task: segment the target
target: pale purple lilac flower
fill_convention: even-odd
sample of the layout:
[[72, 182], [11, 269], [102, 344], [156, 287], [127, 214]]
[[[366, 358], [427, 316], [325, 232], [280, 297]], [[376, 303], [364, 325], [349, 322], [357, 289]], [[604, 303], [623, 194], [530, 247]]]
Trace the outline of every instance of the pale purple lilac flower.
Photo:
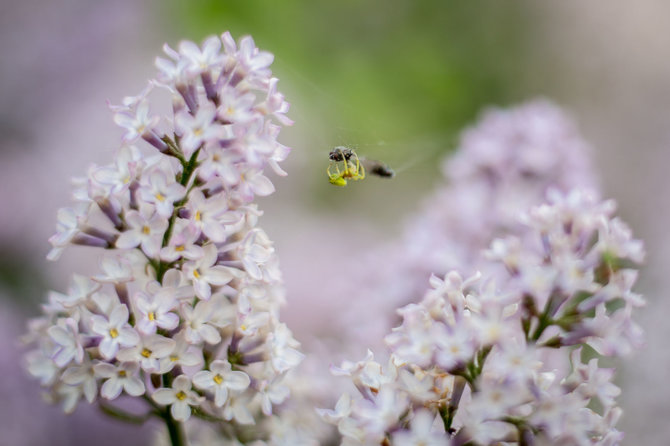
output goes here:
[[58, 320], [56, 325], [49, 327], [47, 331], [51, 341], [55, 342], [59, 346], [54, 349], [52, 356], [55, 366], [62, 367], [71, 362], [81, 364], [84, 358], [84, 352], [81, 335], [78, 330], [77, 322], [73, 318], [61, 319]]
[[203, 254], [201, 258], [184, 263], [183, 270], [187, 278], [191, 280], [194, 286], [195, 293], [200, 299], [207, 300], [211, 297], [212, 291], [212, 286], [220, 286], [225, 285], [231, 281], [237, 274], [235, 269], [217, 264], [218, 258], [218, 253], [215, 244], [208, 244], [203, 247]]
[[244, 390], [250, 385], [250, 379], [248, 375], [240, 371], [233, 371], [229, 362], [218, 360], [211, 363], [209, 370], [203, 370], [195, 374], [193, 378], [193, 382], [196, 387], [204, 390], [213, 391], [215, 396], [214, 403], [217, 407], [222, 407], [226, 401], [230, 390], [239, 392]]
[[131, 143], [142, 137], [148, 137], [153, 134], [159, 121], [159, 116], [150, 116], [149, 106], [147, 102], [141, 101], [134, 109], [134, 113], [122, 111], [115, 114], [114, 119], [115, 123], [126, 130], [124, 137], [124, 142]]
[[191, 406], [198, 406], [206, 399], [192, 390], [192, 384], [188, 376], [182, 374], [177, 377], [170, 388], [161, 388], [155, 391], [152, 395], [152, 399], [158, 404], [170, 406], [170, 410], [173, 418], [178, 421], [185, 421], [190, 418], [192, 411]]
[[128, 212], [125, 218], [128, 229], [120, 234], [115, 243], [116, 247], [122, 249], [134, 248], [140, 245], [142, 250], [147, 256], [156, 257], [160, 251], [163, 237], [168, 226], [168, 222], [165, 217], [156, 212], [152, 209], [145, 207], [144, 213], [133, 210]]
[[188, 158], [207, 141], [220, 140], [226, 139], [227, 135], [226, 127], [220, 123], [215, 121], [217, 113], [214, 104], [208, 102], [199, 107], [195, 117], [183, 109], [179, 111], [175, 118], [176, 129], [181, 136], [180, 142], [184, 155]]
[[[598, 367], [598, 358], [582, 363], [582, 346], [589, 346], [604, 356], [620, 356], [641, 345], [641, 331], [631, 319], [631, 310], [645, 302], [629, 288], [635, 283], [635, 268], [645, 255], [640, 241], [633, 239], [629, 228], [614, 216], [614, 203], [600, 200], [592, 193], [576, 189], [565, 194], [551, 189], [546, 202], [521, 215], [510, 235], [491, 244], [495, 249], [484, 252], [491, 264], [481, 260], [487, 272], [464, 279], [456, 272], [449, 272], [444, 279], [431, 278], [431, 288], [420, 302], [398, 309], [403, 322], [385, 338], [392, 355], [386, 369], [374, 360], [371, 351], [363, 362], [346, 362], [332, 373], [348, 376], [359, 394], [342, 396], [334, 411], [320, 411], [325, 420], [337, 426], [345, 444], [368, 444], [390, 438], [404, 445], [419, 428], [424, 436], [450, 438], [451, 445], [512, 443], [517, 444], [620, 444], [621, 434], [614, 426], [620, 415], [615, 399], [621, 391], [613, 382], [613, 370]], [[553, 366], [553, 356], [568, 357], [570, 346], [580, 346], [570, 354], [572, 366], [560, 371]], [[420, 420], [424, 427], [412, 426], [407, 430], [408, 420]], [[432, 425], [422, 418], [440, 419]], [[528, 286], [537, 281], [545, 282], [540, 286]], [[597, 305], [583, 305], [596, 299]], [[390, 405], [399, 410], [393, 415]], [[593, 400], [601, 409], [593, 409]]]
[[169, 331], [173, 330], [179, 325], [180, 319], [178, 315], [174, 311], [178, 305], [173, 292], [168, 289], [162, 289], [152, 296], [142, 292], [138, 292], [135, 297], [135, 301], [138, 319], [136, 322], [137, 329], [143, 334], [148, 335], [156, 333], [158, 328]]
[[120, 347], [129, 347], [135, 345], [139, 340], [139, 335], [128, 323], [129, 311], [127, 305], [117, 305], [110, 313], [108, 317], [104, 315], [91, 315], [91, 331], [101, 337], [99, 348], [100, 353], [104, 359], [109, 360], [114, 358]]
[[145, 383], [138, 377], [139, 365], [134, 362], [122, 363], [115, 365], [106, 362], [102, 362], [95, 365], [94, 369], [96, 377], [106, 378], [100, 389], [101, 396], [110, 400], [116, 399], [123, 391], [132, 396], [139, 396], [145, 393]]
[[[42, 317], [29, 323], [28, 372], [41, 381], [51, 400], [61, 402], [68, 413], [74, 410], [81, 399], [101, 405], [107, 412], [123, 411], [116, 404], [122, 393], [146, 404], [141, 420], [158, 414], [170, 427], [174, 435], [184, 436], [182, 424], [193, 414], [224, 426], [232, 442], [239, 425], [258, 423], [258, 440], [272, 435], [265, 420], [278, 416], [288, 395], [281, 381], [303, 358], [289, 329], [279, 321], [279, 306], [284, 300], [276, 255], [271, 241], [257, 225], [260, 212], [252, 201], [275, 190], [266, 168], [282, 172], [277, 163], [287, 157], [288, 149], [276, 141], [281, 126], [291, 122], [283, 116], [288, 109], [269, 68], [273, 55], [258, 50], [249, 36], [237, 45], [228, 33], [208, 38], [201, 48], [191, 42], [181, 42], [176, 51], [166, 46], [167, 59], [157, 59], [158, 75], [138, 96], [124, 98], [121, 105], [111, 107], [115, 121], [125, 132], [116, 158], [108, 165], [90, 167], [85, 178], [76, 180], [75, 205], [58, 213], [58, 233], [50, 239], [53, 249], [49, 257], [55, 260], [65, 248], [75, 244], [107, 249], [111, 254], [102, 256], [100, 271], [89, 277], [75, 275], [67, 294], [51, 293]], [[173, 111], [166, 116], [156, 112], [151, 100], [160, 93], [172, 99]], [[208, 389], [207, 379], [222, 387], [204, 391], [202, 396], [192, 389], [192, 378], [200, 388]]]

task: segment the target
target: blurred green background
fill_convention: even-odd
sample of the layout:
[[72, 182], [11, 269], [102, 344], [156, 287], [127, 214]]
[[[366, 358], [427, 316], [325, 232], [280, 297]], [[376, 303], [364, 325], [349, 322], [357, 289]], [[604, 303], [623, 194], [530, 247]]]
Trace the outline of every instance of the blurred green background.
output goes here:
[[[289, 115], [297, 124], [282, 132], [282, 139], [298, 151], [291, 156], [303, 158], [299, 173], [309, 178], [309, 195], [302, 197], [315, 210], [327, 213], [331, 211], [346, 217], [366, 215], [377, 224], [387, 222], [402, 211], [417, 193], [432, 184], [439, 173], [436, 162], [455, 146], [458, 133], [486, 105], [511, 103], [528, 96], [522, 78], [528, 64], [531, 25], [523, 3], [490, 1], [467, 2], [395, 0], [345, 1], [266, 0], [242, 1], [199, 0], [183, 2], [173, 0], [162, 19], [175, 25], [170, 30], [176, 35], [197, 41], [227, 29], [236, 37], [251, 34], [260, 48], [275, 53], [274, 74], [281, 79], [280, 86], [293, 106]], [[353, 185], [345, 191], [336, 191], [324, 180], [327, 152], [336, 145], [355, 147], [360, 155], [382, 160], [401, 171], [393, 182], [375, 180]], [[382, 199], [394, 198], [381, 206], [374, 206]]]
[[[441, 177], [440, 160], [457, 145], [459, 132], [473, 122], [485, 106], [512, 104], [535, 95], [529, 70], [533, 63], [534, 21], [527, 2], [411, 0], [384, 1], [268, 0], [241, 1], [207, 0], [148, 2], [140, 4], [125, 0], [104, 6], [83, 0], [72, 0], [47, 6], [36, 0], [7, 9], [4, 40], [22, 42], [18, 60], [2, 62], [0, 128], [9, 129], [0, 151], [2, 162], [17, 175], [24, 169], [51, 163], [44, 156], [66, 147], [76, 153], [53, 159], [54, 167], [39, 175], [44, 184], [34, 184], [34, 189], [51, 189], [48, 207], [39, 203], [39, 195], [29, 194], [27, 198], [5, 191], [6, 208], [24, 208], [0, 236], [8, 256], [0, 264], [0, 286], [34, 313], [47, 288], [42, 259], [48, 248], [46, 241], [55, 226], [55, 209], [70, 205], [68, 177], [82, 175], [89, 163], [106, 163], [120, 139], [100, 96], [118, 104], [122, 96], [138, 93], [148, 78], [155, 75], [153, 63], [163, 41], [174, 47], [183, 39], [200, 42], [207, 36], [229, 30], [235, 39], [251, 34], [260, 49], [274, 53], [273, 74], [281, 79], [279, 87], [291, 104], [289, 115], [296, 124], [283, 130], [279, 140], [294, 149], [285, 166], [290, 176], [276, 181], [278, 191], [271, 199], [261, 200], [261, 207], [268, 210], [270, 224], [294, 207], [342, 225], [362, 224], [374, 228], [380, 238], [401, 232], [403, 221]], [[398, 174], [393, 180], [373, 178], [340, 189], [327, 183], [328, 151], [339, 144], [357, 149], [359, 155], [388, 163]], [[66, 131], [69, 114], [75, 122], [75, 135]], [[36, 5], [43, 7], [44, 19], [32, 14]], [[21, 233], [34, 230], [26, 246]], [[68, 134], [67, 138], [53, 138], [54, 132]], [[90, 104], [90, 113], [80, 111]]]

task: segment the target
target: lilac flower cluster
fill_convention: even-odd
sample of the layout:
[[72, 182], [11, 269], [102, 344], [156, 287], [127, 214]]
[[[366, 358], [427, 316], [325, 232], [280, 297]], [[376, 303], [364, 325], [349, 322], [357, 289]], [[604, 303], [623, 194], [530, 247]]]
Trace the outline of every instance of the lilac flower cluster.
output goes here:
[[[619, 443], [623, 435], [613, 427], [621, 413], [614, 400], [620, 391], [612, 382], [613, 370], [599, 368], [596, 357], [584, 363], [586, 346], [604, 356], [620, 356], [641, 344], [641, 329], [631, 321], [632, 310], [645, 302], [631, 289], [637, 278], [635, 267], [644, 257], [642, 243], [632, 238], [630, 229], [614, 215], [614, 204], [583, 190], [576, 189], [566, 194], [551, 190], [545, 203], [526, 212], [508, 237], [494, 240], [485, 255], [491, 263], [486, 276], [479, 273], [466, 279], [453, 270], [442, 279], [431, 277], [431, 288], [419, 303], [412, 303], [398, 310], [403, 322], [385, 340], [392, 353], [387, 367], [383, 367], [369, 354], [365, 360], [333, 369], [334, 374], [349, 376], [358, 391], [356, 398], [346, 393], [332, 410], [321, 410], [323, 418], [338, 426], [344, 444], [452, 445], [513, 443], [518, 444], [614, 445]], [[569, 355], [571, 367], [557, 366]]]
[[[480, 249], [484, 249], [496, 237], [514, 228], [519, 214], [543, 201], [549, 188], [567, 192], [574, 188], [596, 188], [596, 182], [589, 156], [590, 148], [580, 134], [576, 126], [559, 107], [545, 100], [535, 100], [510, 109], [491, 108], [484, 113], [477, 124], [462, 133], [458, 150], [443, 163], [443, 171], [447, 184], [436, 192], [427, 202], [424, 210], [408, 229], [407, 240], [412, 263], [423, 266], [425, 274], [444, 273], [450, 269], [463, 268], [477, 262]], [[443, 234], [438, 240], [413, 239], [415, 234]], [[437, 207], [432, 204], [437, 200], [444, 205]], [[421, 285], [425, 282], [426, 277], [421, 277]]]
[[[121, 418], [133, 417], [112, 402], [123, 393], [145, 400], [148, 411], [138, 417], [161, 416], [168, 425], [172, 444], [181, 444], [181, 422], [193, 417], [226, 424], [227, 437], [235, 439], [246, 426], [273, 415], [273, 408], [289, 397], [282, 378], [303, 359], [295, 339], [277, 315], [284, 298], [281, 277], [272, 242], [257, 224], [260, 214], [253, 197], [274, 193], [274, 185], [263, 173], [268, 165], [279, 175], [286, 175], [279, 166], [290, 150], [276, 141], [281, 126], [292, 123], [284, 114], [289, 109], [269, 68], [274, 56], [258, 50], [249, 36], [236, 43], [228, 32], [219, 37], [209, 37], [200, 48], [192, 42], [181, 42], [177, 51], [165, 46], [167, 59], [157, 58], [158, 75], [139, 96], [124, 98], [122, 105], [112, 107], [115, 122], [125, 130], [124, 142], [110, 166], [92, 166], [75, 191], [76, 206], [58, 211], [58, 232], [51, 239], [50, 259], [57, 259], [64, 248], [74, 244], [104, 248], [99, 273], [89, 277], [74, 275], [67, 293], [50, 292], [43, 316], [30, 322], [27, 338], [35, 347], [27, 356], [28, 370], [47, 390], [51, 400], [62, 402], [65, 412], [72, 412], [82, 398]], [[172, 97], [172, 116], [153, 115], [149, 107], [149, 94], [164, 91]]]

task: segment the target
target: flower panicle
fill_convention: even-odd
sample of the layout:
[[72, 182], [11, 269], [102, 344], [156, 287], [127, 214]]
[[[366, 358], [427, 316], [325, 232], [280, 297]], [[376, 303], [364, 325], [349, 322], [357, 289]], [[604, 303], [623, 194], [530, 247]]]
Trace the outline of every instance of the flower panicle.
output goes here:
[[[433, 276], [422, 300], [398, 309], [403, 322], [384, 339], [392, 354], [386, 368], [375, 361], [371, 351], [360, 363], [346, 362], [332, 373], [349, 377], [358, 391], [358, 395], [343, 394], [334, 410], [320, 410], [323, 419], [337, 426], [341, 435], [353, 444], [446, 444], [494, 444], [505, 441], [528, 444], [534, 440], [556, 444], [618, 444], [623, 435], [614, 427], [622, 411], [615, 402], [621, 390], [612, 382], [614, 370], [600, 367], [593, 351], [603, 357], [627, 355], [642, 342], [641, 330], [631, 319], [632, 310], [644, 304], [642, 297], [632, 291], [644, 253], [642, 242], [633, 238], [630, 229], [614, 215], [614, 202], [600, 200], [595, 193], [577, 189], [565, 193], [549, 191], [546, 203], [533, 208], [522, 217], [508, 238], [494, 240], [484, 254], [490, 263], [485, 274], [478, 273], [466, 279], [454, 270], [441, 278]], [[569, 356], [571, 365], [557, 368], [556, 364], [566, 363]], [[440, 429], [433, 427], [436, 419], [441, 420]]]
[[[235, 426], [252, 424], [269, 415], [289, 396], [281, 379], [303, 359], [297, 342], [278, 316], [283, 296], [282, 280], [273, 243], [257, 222], [261, 213], [253, 199], [274, 193], [274, 186], [266, 174], [266, 166], [285, 176], [279, 165], [290, 151], [276, 140], [281, 126], [292, 123], [285, 115], [289, 107], [270, 72], [272, 54], [258, 50], [250, 36], [242, 39], [238, 45], [227, 32], [220, 37], [209, 37], [201, 47], [192, 42], [181, 42], [176, 50], [165, 46], [166, 58], [157, 58], [158, 76], [137, 96], [125, 98], [120, 105], [111, 106], [115, 123], [124, 129], [123, 142], [112, 164], [91, 167], [86, 177], [76, 180], [75, 205], [58, 211], [57, 233], [50, 239], [53, 248], [48, 257], [55, 261], [66, 247], [77, 245], [104, 248], [98, 273], [90, 277], [74, 275], [67, 293], [50, 292], [41, 317], [30, 322], [27, 339], [34, 348], [25, 356], [29, 373], [39, 379], [53, 400], [62, 402], [65, 412], [72, 412], [82, 398], [109, 410], [120, 395], [125, 394], [147, 401], [147, 413], [182, 422], [194, 416]], [[173, 108], [169, 115], [154, 114], [149, 97], [162, 91], [171, 97]]]

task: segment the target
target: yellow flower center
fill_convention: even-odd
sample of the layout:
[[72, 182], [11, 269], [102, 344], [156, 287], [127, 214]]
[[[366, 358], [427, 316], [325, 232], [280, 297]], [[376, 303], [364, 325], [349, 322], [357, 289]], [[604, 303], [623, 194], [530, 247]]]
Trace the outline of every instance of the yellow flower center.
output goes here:
[[181, 391], [180, 391], [175, 395], [178, 400], [183, 401], [187, 396], [185, 392]]
[[156, 193], [155, 196], [155, 197], [158, 201], [163, 202], [165, 200], [165, 196], [160, 193]]
[[197, 279], [199, 279], [201, 275], [198, 269], [194, 269], [193, 272], [193, 276]]
[[142, 233], [146, 235], [149, 235], [150, 233], [150, 227], [145, 225], [145, 226], [142, 227]]
[[125, 370], [121, 370], [118, 372], [118, 376], [122, 378], [126, 377], [127, 375], [127, 374]]
[[152, 352], [152, 351], [145, 347], [141, 352], [141, 354], [143, 357], [148, 358], [151, 356]]
[[214, 382], [218, 385], [219, 385], [223, 382], [223, 378], [220, 374], [216, 374], [213, 378]]
[[150, 321], [155, 321], [156, 317], [155, 319], [155, 312], [149, 312], [147, 316]]
[[113, 338], [119, 337], [118, 336], [119, 334], [117, 329], [113, 328], [112, 327], [109, 331], [110, 336]]
[[185, 250], [185, 249], [184, 245], [177, 245], [175, 248], [175, 249], [177, 252], [181, 252]]

